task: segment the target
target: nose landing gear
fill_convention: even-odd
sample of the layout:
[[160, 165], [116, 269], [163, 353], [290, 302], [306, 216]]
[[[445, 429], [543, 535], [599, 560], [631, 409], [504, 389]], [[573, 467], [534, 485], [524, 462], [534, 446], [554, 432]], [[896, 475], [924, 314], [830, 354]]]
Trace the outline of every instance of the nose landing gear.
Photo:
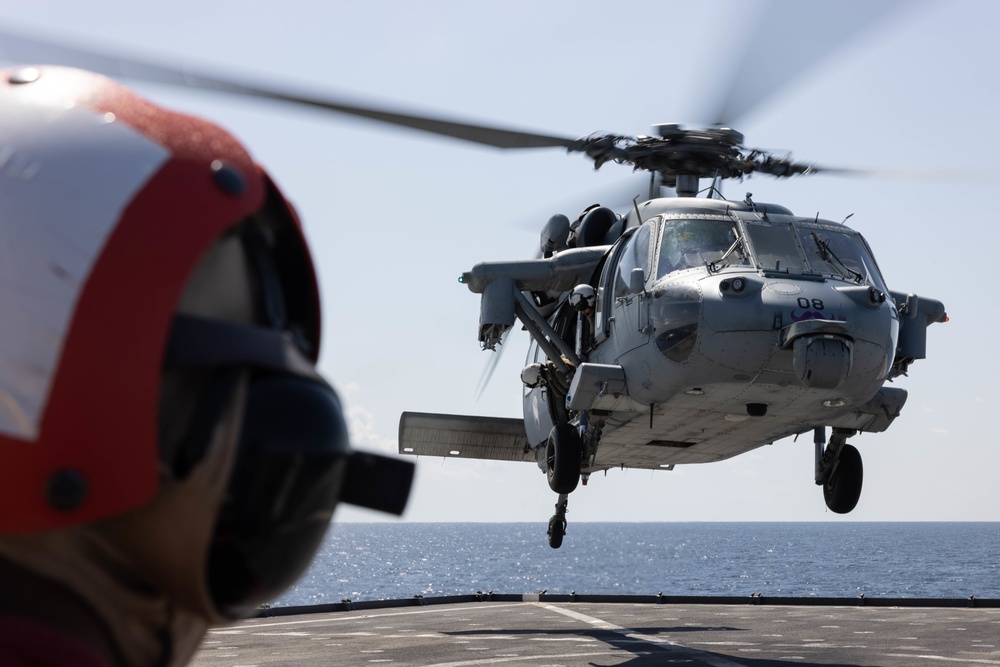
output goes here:
[[824, 448], [825, 430], [822, 426], [815, 429], [816, 461], [816, 484], [823, 486], [824, 499], [828, 508], [835, 513], [844, 514], [851, 512], [856, 506], [860, 498], [863, 484], [863, 465], [861, 455], [855, 447], [846, 443], [846, 438], [854, 435], [855, 431], [847, 429], [834, 429], [828, 446]]

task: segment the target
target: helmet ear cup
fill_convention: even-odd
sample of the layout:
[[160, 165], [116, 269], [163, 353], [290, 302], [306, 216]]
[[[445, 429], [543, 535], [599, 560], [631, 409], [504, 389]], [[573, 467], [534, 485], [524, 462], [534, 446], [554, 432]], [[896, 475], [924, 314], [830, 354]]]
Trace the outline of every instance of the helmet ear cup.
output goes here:
[[[376, 456], [353, 462], [347, 427], [338, 396], [303, 356], [292, 332], [177, 314], [165, 358], [165, 384], [161, 396], [161, 427], [171, 424], [171, 408], [190, 424], [181, 443], [168, 460], [180, 474], [189, 475], [209, 453], [222, 416], [238, 392], [242, 416], [225, 491], [217, 508], [205, 560], [207, 589], [216, 613], [232, 618], [240, 617], [283, 591], [307, 568], [331, 520], [334, 509], [340, 500], [361, 502], [373, 508], [401, 512], [406, 494], [372, 502], [369, 487], [389, 472], [400, 488], [408, 490], [413, 468], [397, 471]], [[345, 480], [349, 467], [356, 482], [348, 489]], [[187, 404], [191, 416], [182, 413]]]
[[267, 375], [253, 379], [248, 390], [243, 429], [225, 500], [220, 510], [208, 559], [208, 582], [215, 606], [221, 613], [234, 618], [250, 611], [288, 586], [307, 568], [327, 528], [341, 493], [350, 455], [347, 428], [337, 396], [329, 386], [310, 379], [288, 375]]

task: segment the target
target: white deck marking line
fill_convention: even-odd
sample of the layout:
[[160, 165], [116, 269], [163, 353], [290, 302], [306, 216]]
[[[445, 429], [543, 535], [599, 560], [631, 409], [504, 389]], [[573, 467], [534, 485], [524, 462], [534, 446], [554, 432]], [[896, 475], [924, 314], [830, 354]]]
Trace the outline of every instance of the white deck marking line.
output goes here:
[[535, 603], [547, 610], [562, 614], [591, 625], [596, 628], [610, 631], [632, 639], [662, 647], [683, 650], [692, 654], [698, 659], [714, 667], [744, 667], [746, 666], [721, 656], [690, 648], [662, 638], [637, 632], [631, 629], [620, 626], [601, 619], [568, 609], [551, 605], [543, 605], [539, 603]]
[[510, 656], [487, 658], [441, 663], [434, 663], [429, 667], [477, 667], [482, 665], [499, 664], [515, 662], [524, 662], [528, 661], [535, 662], [567, 659], [590, 658], [602, 656], [621, 655], [621, 651], [600, 651], [592, 652], [538, 656], [536, 655]]
[[961, 658], [921, 654], [893, 654], [887, 653], [883, 655], [890, 657], [917, 658], [918, 659], [968, 663], [992, 665], [1000, 665], [1000, 660], [984, 658]]

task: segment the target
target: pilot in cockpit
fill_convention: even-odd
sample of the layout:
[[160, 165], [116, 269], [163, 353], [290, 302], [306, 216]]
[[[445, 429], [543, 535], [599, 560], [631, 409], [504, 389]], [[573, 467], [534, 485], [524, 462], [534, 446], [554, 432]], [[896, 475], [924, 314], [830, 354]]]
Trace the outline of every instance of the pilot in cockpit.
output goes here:
[[704, 266], [721, 259], [733, 244], [734, 238], [731, 223], [717, 220], [687, 220], [670, 220], [665, 223], [659, 259], [658, 278], [674, 271]]

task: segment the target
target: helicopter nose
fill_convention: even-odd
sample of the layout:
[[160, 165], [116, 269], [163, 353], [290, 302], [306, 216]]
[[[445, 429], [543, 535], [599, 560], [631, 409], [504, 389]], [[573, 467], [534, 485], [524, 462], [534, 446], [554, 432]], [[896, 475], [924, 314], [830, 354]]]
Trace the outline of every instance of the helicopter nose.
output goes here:
[[819, 389], [836, 389], [844, 383], [850, 372], [853, 361], [853, 351], [851, 341], [840, 336], [805, 336], [795, 340], [792, 347], [793, 355], [793, 367], [798, 377], [807, 387]]

